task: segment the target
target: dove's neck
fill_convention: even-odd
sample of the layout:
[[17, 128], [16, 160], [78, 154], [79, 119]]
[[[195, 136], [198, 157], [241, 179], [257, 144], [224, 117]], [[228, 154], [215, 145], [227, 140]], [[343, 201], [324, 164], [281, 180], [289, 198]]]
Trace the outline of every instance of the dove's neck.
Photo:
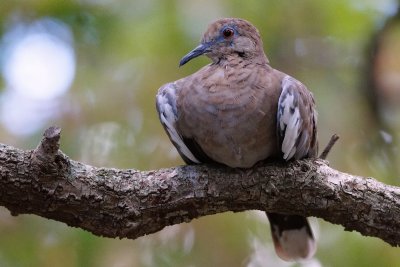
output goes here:
[[266, 57], [264, 53], [260, 54], [262, 55], [246, 57], [248, 56], [242, 56], [238, 54], [235, 54], [227, 55], [223, 57], [217, 59], [217, 58], [213, 59], [213, 65], [218, 65], [222, 67], [226, 67], [228, 66], [232, 67], [239, 65], [249, 65], [253, 64], [262, 65], [269, 65], [269, 61], [267, 57]]

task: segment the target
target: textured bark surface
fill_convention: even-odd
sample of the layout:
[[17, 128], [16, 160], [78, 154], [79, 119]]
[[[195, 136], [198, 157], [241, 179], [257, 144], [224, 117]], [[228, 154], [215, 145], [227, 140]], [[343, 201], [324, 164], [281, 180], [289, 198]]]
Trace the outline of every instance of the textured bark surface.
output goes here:
[[286, 164], [266, 163], [247, 170], [232, 169], [210, 166], [185, 166], [149, 171], [143, 171], [128, 169], [97, 168], [71, 160], [59, 150], [60, 129], [54, 127], [47, 129], [42, 140], [34, 151], [24, 151], [0, 143], [0, 204], [10, 210], [13, 215], [24, 214], [33, 214], [63, 222], [71, 226], [82, 228], [100, 236], [135, 238], [158, 231], [166, 226], [186, 222], [202, 216], [229, 211], [237, 212], [254, 209], [323, 218], [331, 223], [343, 225], [346, 230], [355, 230], [366, 236], [375, 236], [394, 246], [400, 246], [400, 188], [383, 184], [371, 178], [366, 178], [343, 173], [329, 167], [325, 160], [306, 160], [296, 161]]

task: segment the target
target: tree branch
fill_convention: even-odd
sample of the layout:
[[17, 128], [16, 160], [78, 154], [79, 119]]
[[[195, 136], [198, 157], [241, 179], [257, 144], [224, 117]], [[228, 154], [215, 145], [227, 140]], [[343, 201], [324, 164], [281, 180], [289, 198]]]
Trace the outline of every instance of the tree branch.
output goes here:
[[23, 151], [0, 143], [0, 205], [7, 207], [13, 215], [24, 214], [33, 214], [63, 222], [71, 226], [83, 228], [99, 236], [135, 238], [158, 231], [166, 226], [186, 222], [202, 216], [229, 211], [237, 212], [254, 209], [275, 212], [319, 217], [335, 224], [341, 224], [348, 230], [355, 230], [366, 236], [375, 236], [394, 246], [400, 246], [400, 188], [383, 184], [371, 178], [365, 178], [344, 173], [331, 168], [322, 160], [304, 160], [287, 163], [266, 163], [247, 170], [233, 169], [210, 166], [185, 166], [149, 171], [140, 171], [132, 169], [123, 170], [108, 168], [97, 168], [71, 160], [59, 150], [60, 128], [51, 128], [46, 131], [43, 140], [34, 151]]

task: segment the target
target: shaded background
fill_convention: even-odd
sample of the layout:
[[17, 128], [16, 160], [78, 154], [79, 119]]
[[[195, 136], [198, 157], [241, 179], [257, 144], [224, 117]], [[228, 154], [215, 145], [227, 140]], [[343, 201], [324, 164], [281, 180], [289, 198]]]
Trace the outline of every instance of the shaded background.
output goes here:
[[[190, 74], [208, 62], [206, 58], [197, 59], [178, 69], [179, 59], [198, 44], [201, 35], [211, 21], [221, 17], [240, 17], [249, 20], [258, 27], [263, 37], [265, 50], [273, 66], [303, 81], [314, 93], [318, 105], [320, 141], [322, 148], [334, 132], [342, 137], [329, 156], [331, 166], [343, 171], [365, 176], [373, 176], [386, 183], [400, 185], [398, 146], [400, 125], [400, 19], [397, 0], [278, 1], [200, 0], [196, 1], [134, 0], [127, 1], [97, 0], [63, 1], [39, 0], [14, 0], [0, 2], [0, 141], [24, 149], [34, 149], [46, 127], [54, 124], [63, 127], [61, 149], [73, 159], [97, 166], [148, 170], [182, 164], [159, 123], [154, 106], [156, 90], [163, 84]], [[0, 208], [0, 266], [251, 266], [400, 266], [400, 249], [391, 247], [379, 239], [364, 237], [357, 233], [344, 232], [343, 228], [317, 219], [311, 219], [320, 246], [314, 260], [301, 264], [284, 263], [274, 254], [266, 218], [263, 213], [252, 211], [237, 214], [227, 213], [205, 217], [186, 224], [166, 228], [161, 232], [134, 240], [117, 240], [97, 237], [82, 230], [68, 227], [64, 224], [30, 215], [12, 217], [5, 208]]]

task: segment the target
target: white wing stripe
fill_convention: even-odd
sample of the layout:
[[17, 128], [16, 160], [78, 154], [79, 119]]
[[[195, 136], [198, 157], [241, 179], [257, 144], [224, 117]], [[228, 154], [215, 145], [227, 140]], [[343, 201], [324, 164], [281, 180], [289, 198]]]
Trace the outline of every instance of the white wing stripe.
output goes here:
[[157, 106], [159, 111], [160, 119], [168, 133], [172, 141], [178, 146], [178, 150], [183, 154], [189, 159], [195, 163], [201, 163], [190, 151], [183, 141], [181, 135], [177, 131], [176, 127], [175, 127], [177, 119], [176, 108], [176, 102], [175, 104], [176, 94], [174, 84], [171, 83], [164, 86], [160, 91], [156, 98]]
[[299, 130], [302, 122], [298, 105], [298, 99], [296, 99], [295, 92], [289, 90], [292, 82], [290, 79], [292, 77], [288, 76], [283, 79], [282, 84], [282, 91], [281, 95], [279, 99], [279, 121], [280, 131], [285, 133], [281, 149], [283, 153], [283, 157], [286, 161], [290, 159], [295, 155], [296, 151], [296, 142], [299, 136]]

